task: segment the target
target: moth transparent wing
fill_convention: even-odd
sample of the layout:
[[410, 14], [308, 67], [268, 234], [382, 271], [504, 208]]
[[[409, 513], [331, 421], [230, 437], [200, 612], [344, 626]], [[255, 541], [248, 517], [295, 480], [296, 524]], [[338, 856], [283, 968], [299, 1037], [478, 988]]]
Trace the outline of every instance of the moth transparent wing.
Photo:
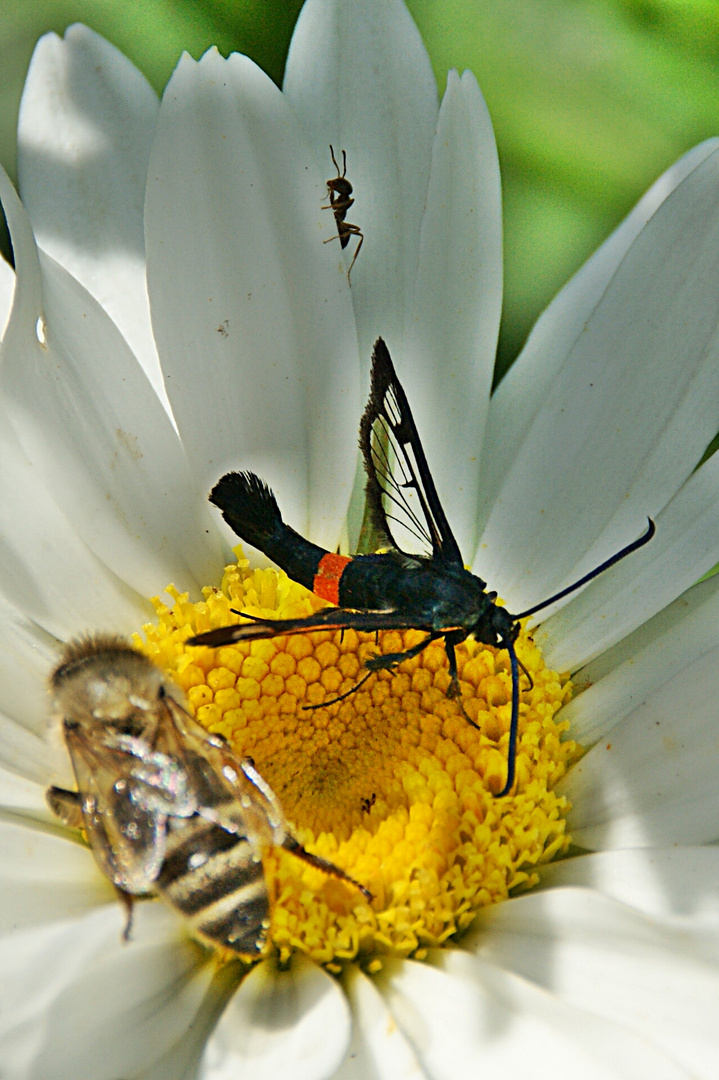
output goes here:
[[132, 754], [89, 737], [81, 727], [66, 731], [67, 743], [79, 791], [84, 828], [96, 861], [107, 877], [120, 888], [132, 894], [147, 892], [158, 875], [164, 858], [167, 816], [138, 803], [132, 798], [128, 785], [137, 758]]
[[[440, 503], [406, 395], [396, 375], [392, 361], [383, 339], [379, 338], [375, 344], [373, 355], [370, 397], [360, 425], [360, 445], [367, 475], [366, 494], [373, 525], [381, 546], [411, 553], [418, 553], [439, 562], [463, 565], [460, 551]], [[413, 551], [419, 545], [420, 552]]]
[[377, 610], [357, 611], [340, 608], [326, 608], [304, 618], [281, 620], [267, 620], [250, 616], [251, 622], [226, 626], [202, 633], [188, 639], [189, 645], [204, 645], [215, 648], [240, 641], [272, 638], [277, 636], [298, 634], [320, 629], [329, 630], [343, 630], [352, 629], [363, 632], [373, 632], [377, 630], [408, 629], [416, 627], [416, 621], [411, 613], [392, 610]]

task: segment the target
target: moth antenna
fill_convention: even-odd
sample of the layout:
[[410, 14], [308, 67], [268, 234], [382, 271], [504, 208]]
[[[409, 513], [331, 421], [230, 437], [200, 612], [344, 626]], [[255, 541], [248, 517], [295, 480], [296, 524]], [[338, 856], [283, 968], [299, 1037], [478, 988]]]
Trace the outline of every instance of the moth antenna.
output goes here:
[[515, 780], [519, 709], [519, 662], [512, 641], [508, 639], [501, 644], [507, 649], [510, 659], [512, 690], [512, 704], [507, 756], [507, 776], [504, 788], [494, 797], [499, 798], [506, 796], [510, 792]]
[[540, 603], [518, 614], [512, 616], [516, 621], [525, 618], [543, 609], [586, 584], [606, 571], [612, 566], [649, 542], [656, 532], [656, 525], [652, 519], [648, 517], [648, 527], [645, 533], [636, 540], [625, 547], [578, 580]]

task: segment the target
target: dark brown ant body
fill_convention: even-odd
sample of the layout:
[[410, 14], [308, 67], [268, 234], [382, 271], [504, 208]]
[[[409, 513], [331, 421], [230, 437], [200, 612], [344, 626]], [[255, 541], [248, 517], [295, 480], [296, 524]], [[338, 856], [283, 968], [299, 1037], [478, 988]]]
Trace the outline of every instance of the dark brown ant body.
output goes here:
[[[352, 268], [362, 246], [364, 235], [358, 226], [346, 221], [347, 213], [355, 201], [352, 197], [353, 186], [346, 177], [346, 152], [342, 150], [343, 167], [341, 172], [334, 154], [333, 148], [330, 144], [330, 150], [332, 161], [337, 171], [337, 176], [327, 180], [327, 191], [330, 204], [323, 209], [333, 209], [337, 230], [337, 235], [340, 241], [342, 249], [346, 248], [352, 235], [358, 237], [358, 243], [347, 275], [349, 280]], [[331, 236], [325, 243], [336, 238]]]

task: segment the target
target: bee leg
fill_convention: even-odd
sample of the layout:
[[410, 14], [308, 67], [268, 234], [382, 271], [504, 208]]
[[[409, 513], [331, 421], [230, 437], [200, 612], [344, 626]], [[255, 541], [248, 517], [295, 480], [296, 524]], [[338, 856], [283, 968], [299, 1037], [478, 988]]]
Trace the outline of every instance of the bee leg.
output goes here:
[[418, 655], [434, 640], [442, 635], [435, 632], [430, 632], [423, 640], [413, 647], [403, 652], [386, 654], [373, 657], [368, 660], [365, 665], [370, 671], [378, 670], [382, 670], [394, 668], [404, 661], [412, 658]]
[[46, 800], [51, 810], [67, 827], [79, 829], [83, 826], [82, 810], [79, 793], [60, 788], [52, 785], [46, 792]]
[[117, 898], [125, 911], [126, 917], [126, 922], [121, 936], [124, 942], [129, 942], [130, 938], [133, 919], [134, 899], [133, 895], [115, 884], [114, 887]]
[[370, 891], [334, 864], [320, 857], [307, 852], [294, 837], [286, 835], [281, 846], [300, 859], [332, 876], [344, 881], [358, 889], [369, 903], [373, 900], [373, 895]]

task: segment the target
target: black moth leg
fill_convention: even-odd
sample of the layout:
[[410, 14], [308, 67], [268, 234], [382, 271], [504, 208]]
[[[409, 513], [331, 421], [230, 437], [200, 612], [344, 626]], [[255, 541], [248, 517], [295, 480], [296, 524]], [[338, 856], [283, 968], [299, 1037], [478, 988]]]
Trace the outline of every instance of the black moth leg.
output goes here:
[[431, 632], [415, 646], [403, 652], [386, 654], [373, 657], [368, 660], [365, 666], [371, 671], [391, 669], [405, 661], [418, 655], [434, 640], [442, 636], [441, 633]]
[[370, 671], [364, 675], [354, 687], [342, 694], [334, 698], [320, 703], [316, 705], [308, 705], [302, 706], [302, 710], [309, 711], [315, 710], [333, 705], [346, 699], [359, 690], [371, 676], [374, 672]]
[[462, 702], [458, 676], [455, 646], [465, 640], [466, 635], [461, 631], [455, 631], [445, 635], [445, 649], [448, 657], [450, 680], [450, 684], [447, 690], [447, 698], [456, 700], [466, 721], [475, 729], [480, 730], [479, 726], [471, 718], [466, 711]]
[[456, 658], [455, 646], [465, 640], [466, 634], [462, 631], [454, 631], [445, 635], [444, 643], [449, 665], [450, 685], [447, 691], [447, 695], [450, 699], [460, 697], [460, 691]]
[[526, 693], [530, 691], [534, 688], [534, 681], [531, 675], [524, 665], [521, 660], [517, 656], [517, 661], [520, 671], [525, 675], [527, 679], [529, 684], [526, 689]]

